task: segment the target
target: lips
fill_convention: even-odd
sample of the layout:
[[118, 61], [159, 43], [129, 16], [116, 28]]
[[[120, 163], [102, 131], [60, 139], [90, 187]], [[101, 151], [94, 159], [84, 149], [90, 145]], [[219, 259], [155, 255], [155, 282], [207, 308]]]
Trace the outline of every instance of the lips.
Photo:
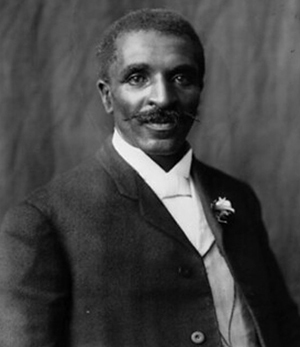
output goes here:
[[149, 129], [156, 131], [168, 131], [173, 130], [176, 126], [177, 124], [175, 122], [163, 123], [147, 122], [149, 123], [144, 123], [144, 126], [148, 128]]

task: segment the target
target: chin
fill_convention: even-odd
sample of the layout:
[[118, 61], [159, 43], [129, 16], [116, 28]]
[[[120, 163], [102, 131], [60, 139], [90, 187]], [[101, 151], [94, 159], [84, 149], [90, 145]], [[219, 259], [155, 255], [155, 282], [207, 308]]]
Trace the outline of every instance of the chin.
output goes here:
[[177, 141], [171, 140], [160, 140], [158, 141], [151, 141], [151, 143], [146, 143], [141, 144], [140, 149], [148, 155], [151, 156], [168, 156], [173, 155], [177, 153], [182, 149], [183, 143], [180, 143], [180, 145]]

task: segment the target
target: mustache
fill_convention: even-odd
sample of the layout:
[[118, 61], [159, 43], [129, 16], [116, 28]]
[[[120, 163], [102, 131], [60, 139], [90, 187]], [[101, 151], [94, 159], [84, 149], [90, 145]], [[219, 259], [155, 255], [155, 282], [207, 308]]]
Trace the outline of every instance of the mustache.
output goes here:
[[182, 112], [175, 110], [169, 109], [171, 110], [165, 110], [157, 107], [148, 111], [143, 111], [137, 112], [126, 118], [125, 121], [130, 121], [135, 119], [139, 122], [143, 124], [146, 123], [156, 123], [160, 124], [167, 123], [178, 123], [180, 118], [190, 118], [194, 120], [195, 121], [200, 122], [200, 121], [197, 116], [191, 113], [187, 112]]

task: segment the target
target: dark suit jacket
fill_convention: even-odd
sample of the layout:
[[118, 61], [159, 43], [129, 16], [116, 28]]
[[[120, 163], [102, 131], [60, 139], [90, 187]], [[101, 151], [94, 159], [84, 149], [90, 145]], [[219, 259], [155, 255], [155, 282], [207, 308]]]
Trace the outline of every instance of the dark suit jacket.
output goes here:
[[[181, 347], [194, 346], [190, 335], [195, 331], [202, 331], [205, 336], [204, 346], [214, 347], [221, 346], [211, 293], [202, 259], [157, 197], [134, 170], [118, 155], [109, 140], [94, 159], [63, 175], [34, 193], [24, 202], [8, 213], [3, 225], [0, 242], [0, 347], [7, 347], [161, 347]], [[193, 159], [192, 173], [200, 192], [208, 221], [215, 235], [218, 246], [226, 259], [238, 286], [245, 300], [262, 346], [273, 347], [283, 347], [300, 346], [300, 327], [298, 315], [283, 283], [267, 241], [267, 236], [262, 223], [258, 202], [248, 186], [214, 169], [208, 167]], [[231, 201], [236, 211], [234, 218], [226, 225], [221, 228], [210, 211], [210, 203], [218, 197], [225, 197]]]

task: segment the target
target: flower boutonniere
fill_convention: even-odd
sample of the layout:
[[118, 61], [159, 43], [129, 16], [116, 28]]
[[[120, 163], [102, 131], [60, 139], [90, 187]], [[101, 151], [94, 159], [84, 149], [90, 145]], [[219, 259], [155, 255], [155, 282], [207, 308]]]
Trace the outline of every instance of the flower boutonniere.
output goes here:
[[228, 218], [235, 213], [235, 209], [232, 206], [231, 202], [224, 197], [223, 198], [219, 197], [218, 199], [214, 200], [212, 204], [211, 205], [212, 210], [215, 216], [219, 223], [223, 223], [227, 224], [228, 222]]

